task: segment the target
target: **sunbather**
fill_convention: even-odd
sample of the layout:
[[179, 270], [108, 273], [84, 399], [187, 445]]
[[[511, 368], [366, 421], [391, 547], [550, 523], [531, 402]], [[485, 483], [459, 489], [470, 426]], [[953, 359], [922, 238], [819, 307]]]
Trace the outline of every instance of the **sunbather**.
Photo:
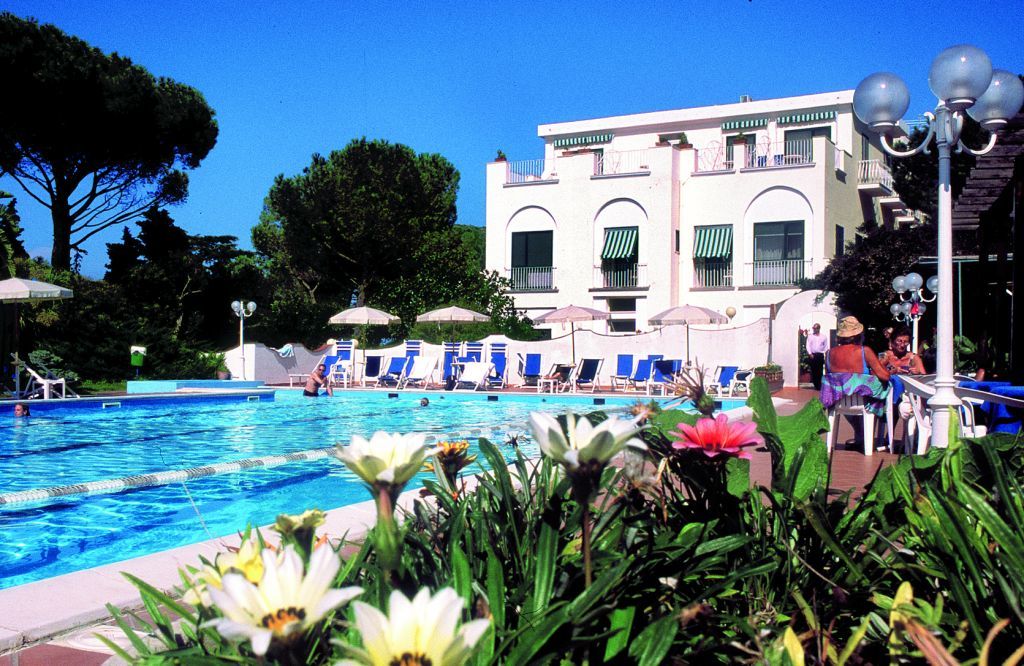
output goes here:
[[319, 397], [319, 389], [322, 385], [326, 390], [326, 395], [333, 396], [333, 391], [332, 387], [325, 376], [326, 366], [321, 363], [310, 374], [303, 391], [303, 395], [307, 397]]

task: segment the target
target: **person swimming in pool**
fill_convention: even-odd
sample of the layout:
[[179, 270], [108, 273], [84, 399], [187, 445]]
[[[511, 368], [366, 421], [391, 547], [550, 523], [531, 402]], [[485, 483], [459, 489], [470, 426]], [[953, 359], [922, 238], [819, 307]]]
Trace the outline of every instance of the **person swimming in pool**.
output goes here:
[[326, 366], [321, 363], [311, 372], [303, 390], [303, 395], [307, 397], [320, 397], [319, 389], [322, 385], [325, 389], [327, 395], [333, 396], [333, 390], [328, 380], [324, 375], [326, 371]]
[[28, 404], [22, 403], [17, 403], [14, 407], [13, 415], [17, 418], [30, 416], [30, 408]]
[[422, 397], [424, 398], [421, 398], [419, 403], [420, 407], [424, 407], [429, 406], [430, 402], [428, 398], [426, 397]]

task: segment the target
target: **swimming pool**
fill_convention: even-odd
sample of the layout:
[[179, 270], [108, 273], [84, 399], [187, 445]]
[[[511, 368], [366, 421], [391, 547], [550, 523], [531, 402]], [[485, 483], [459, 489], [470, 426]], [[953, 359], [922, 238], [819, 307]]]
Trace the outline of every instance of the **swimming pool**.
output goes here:
[[[0, 494], [35, 488], [84, 483], [321, 448], [348, 441], [354, 433], [367, 436], [378, 430], [427, 433], [443, 438], [444, 434], [478, 432], [501, 444], [508, 432], [523, 433], [530, 411], [579, 412], [626, 406], [637, 398], [605, 398], [605, 405], [595, 405], [594, 396], [524, 396], [507, 394], [346, 392], [331, 398], [305, 399], [295, 391], [279, 391], [273, 400], [223, 402], [183, 398], [132, 405], [126, 400], [120, 409], [55, 409], [37, 412], [27, 420], [0, 423]], [[270, 469], [257, 468], [164, 485], [132, 488], [113, 493], [90, 495], [73, 494], [41, 501], [0, 506], [0, 589], [234, 533], [251, 524], [269, 524], [281, 513], [298, 513], [309, 508], [332, 509], [370, 498], [360, 482], [335, 458], [292, 463]], [[536, 453], [527, 437], [522, 443], [526, 453]], [[418, 406], [424, 394], [431, 400], [429, 407]]]

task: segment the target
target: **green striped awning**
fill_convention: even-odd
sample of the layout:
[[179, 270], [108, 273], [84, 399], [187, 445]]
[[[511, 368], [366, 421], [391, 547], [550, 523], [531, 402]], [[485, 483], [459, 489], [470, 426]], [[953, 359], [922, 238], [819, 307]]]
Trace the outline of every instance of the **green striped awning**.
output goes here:
[[836, 117], [836, 111], [831, 110], [829, 111], [824, 111], [794, 114], [779, 117], [778, 124], [790, 124], [811, 122], [831, 120]]
[[557, 138], [553, 142], [554, 148], [559, 148], [579, 146], [610, 142], [614, 138], [614, 133], [602, 133], [582, 136]]
[[723, 130], [740, 130], [762, 128], [767, 126], [768, 120], [767, 116], [766, 117], [758, 118], [727, 121], [723, 122], [721, 128]]
[[627, 228], [611, 228], [606, 230], [605, 235], [605, 242], [601, 257], [603, 259], [626, 259], [633, 256], [636, 249], [638, 234], [638, 229], [635, 227]]
[[716, 258], [727, 258], [732, 256], [732, 225], [717, 225], [695, 227], [694, 257], [707, 259]]

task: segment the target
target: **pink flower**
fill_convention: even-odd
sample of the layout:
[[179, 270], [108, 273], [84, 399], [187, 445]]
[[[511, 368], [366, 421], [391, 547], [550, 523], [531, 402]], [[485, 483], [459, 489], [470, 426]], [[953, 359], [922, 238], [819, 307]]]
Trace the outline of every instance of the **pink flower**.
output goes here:
[[720, 414], [715, 418], [699, 418], [694, 427], [680, 422], [677, 432], [671, 434], [679, 439], [671, 445], [677, 449], [699, 449], [710, 458], [721, 454], [736, 455], [740, 458], [748, 459], [752, 456], [749, 451], [743, 451], [744, 447], [754, 446], [763, 443], [763, 439], [756, 431], [756, 424], [749, 422], [730, 423], [726, 414]]

